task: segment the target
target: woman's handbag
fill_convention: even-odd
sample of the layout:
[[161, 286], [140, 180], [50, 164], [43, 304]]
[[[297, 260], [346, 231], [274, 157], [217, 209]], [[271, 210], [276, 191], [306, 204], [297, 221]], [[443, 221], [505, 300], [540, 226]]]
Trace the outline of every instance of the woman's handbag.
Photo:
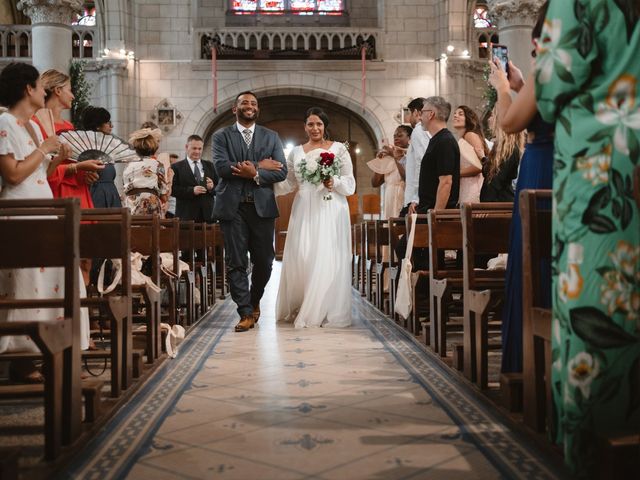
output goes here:
[[417, 214], [411, 214], [411, 227], [407, 243], [405, 258], [401, 261], [400, 274], [395, 303], [395, 312], [403, 318], [407, 319], [411, 313], [412, 309], [413, 292], [412, 279], [412, 265], [411, 261], [417, 218]]

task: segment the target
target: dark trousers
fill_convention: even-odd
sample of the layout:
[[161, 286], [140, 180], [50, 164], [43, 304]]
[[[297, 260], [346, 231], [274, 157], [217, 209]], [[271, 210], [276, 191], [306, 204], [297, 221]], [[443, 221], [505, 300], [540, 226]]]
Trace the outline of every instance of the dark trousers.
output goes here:
[[[275, 254], [273, 246], [274, 232], [274, 218], [262, 218], [257, 215], [254, 203], [241, 202], [236, 217], [232, 220], [219, 222], [224, 236], [225, 259], [227, 267], [227, 274], [232, 298], [236, 304], [238, 313], [241, 317], [252, 314], [254, 307], [258, 306], [270, 277]], [[247, 252], [249, 253], [252, 265], [251, 287], [249, 287]]]

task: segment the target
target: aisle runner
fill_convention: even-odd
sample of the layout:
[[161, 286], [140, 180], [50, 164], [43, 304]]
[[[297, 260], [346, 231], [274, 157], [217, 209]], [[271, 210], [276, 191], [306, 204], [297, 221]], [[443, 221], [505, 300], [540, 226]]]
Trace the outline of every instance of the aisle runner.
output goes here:
[[152, 441], [154, 435], [199, 371], [221, 338], [235, 320], [235, 305], [229, 299], [215, 308], [192, 330], [187, 338], [179, 347], [177, 360], [167, 359], [147, 382], [88, 445], [66, 471], [62, 478], [74, 478], [86, 480], [99, 480], [124, 477], [135, 461], [141, 448]]
[[303, 478], [323, 479], [362, 478], [516, 478], [549, 479], [561, 476], [527, 439], [513, 432], [485, 399], [429, 355], [406, 333], [354, 294], [354, 326], [346, 330], [296, 330], [287, 326], [275, 326], [270, 291], [263, 305], [264, 318], [257, 329], [242, 335], [232, 333], [237, 314], [230, 299], [196, 327], [180, 350], [179, 361], [167, 361], [81, 455], [65, 478], [100, 479], [129, 478], [261, 478], [266, 479]]

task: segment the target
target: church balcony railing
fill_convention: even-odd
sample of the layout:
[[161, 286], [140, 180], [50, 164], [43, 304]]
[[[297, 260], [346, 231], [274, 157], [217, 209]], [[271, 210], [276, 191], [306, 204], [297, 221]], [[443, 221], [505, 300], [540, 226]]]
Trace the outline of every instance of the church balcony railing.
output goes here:
[[217, 59], [242, 60], [285, 60], [289, 59], [302, 60], [360, 60], [364, 48], [367, 61], [377, 59], [380, 46], [381, 32], [375, 29], [357, 29], [338, 27], [338, 28], [311, 30], [313, 29], [287, 28], [265, 28], [258, 30], [254, 28], [240, 28], [211, 30], [201, 29], [194, 32], [196, 44], [195, 58], [203, 60], [212, 59], [211, 50], [215, 47]]
[[[7, 60], [26, 60], [32, 58], [32, 48], [31, 25], [0, 25], [0, 59]], [[73, 58], [94, 58], [98, 56], [96, 28], [79, 25], [74, 25], [72, 28], [72, 54]]]

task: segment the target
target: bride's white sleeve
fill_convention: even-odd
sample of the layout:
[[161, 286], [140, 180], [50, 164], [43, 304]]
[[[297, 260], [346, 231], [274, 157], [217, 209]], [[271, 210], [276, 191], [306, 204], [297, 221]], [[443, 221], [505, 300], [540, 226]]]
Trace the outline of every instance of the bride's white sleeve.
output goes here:
[[339, 153], [341, 164], [340, 177], [334, 177], [334, 190], [339, 193], [345, 196], [349, 196], [355, 194], [356, 182], [353, 173], [353, 167], [350, 155], [347, 149], [342, 144]]
[[284, 181], [280, 182], [274, 184], [274, 192], [276, 196], [283, 195], [287, 194], [295, 190], [297, 186], [297, 180], [295, 176], [294, 164], [295, 148], [289, 153], [287, 160], [287, 176]]

